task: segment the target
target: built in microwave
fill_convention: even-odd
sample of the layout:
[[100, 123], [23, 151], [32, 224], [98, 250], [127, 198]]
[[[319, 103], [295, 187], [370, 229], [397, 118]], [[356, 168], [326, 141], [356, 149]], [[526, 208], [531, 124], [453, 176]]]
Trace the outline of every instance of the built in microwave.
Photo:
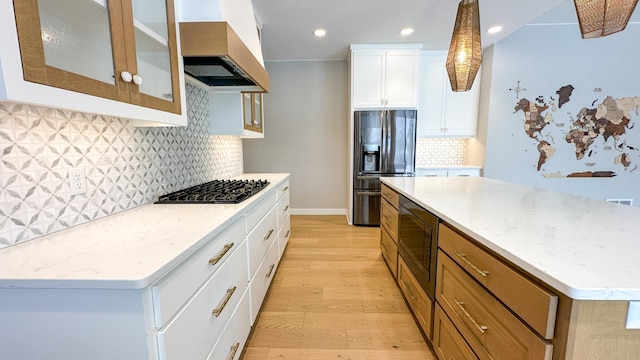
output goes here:
[[434, 299], [435, 292], [436, 270], [437, 242], [437, 238], [439, 218], [407, 198], [401, 195], [399, 202], [399, 218], [398, 247], [399, 254], [402, 258], [410, 270], [430, 298]]

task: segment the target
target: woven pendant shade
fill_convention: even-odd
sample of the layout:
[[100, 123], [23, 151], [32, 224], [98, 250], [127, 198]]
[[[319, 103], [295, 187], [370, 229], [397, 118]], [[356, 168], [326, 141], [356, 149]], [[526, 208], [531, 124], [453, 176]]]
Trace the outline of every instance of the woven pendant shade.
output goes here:
[[482, 61], [482, 52], [480, 28], [479, 7], [477, 0], [461, 0], [459, 5], [450, 45], [446, 62], [446, 68], [450, 81], [452, 90], [457, 92], [470, 90]]
[[603, 37], [624, 30], [636, 6], [638, 0], [574, 0], [577, 15], [582, 36], [585, 39]]

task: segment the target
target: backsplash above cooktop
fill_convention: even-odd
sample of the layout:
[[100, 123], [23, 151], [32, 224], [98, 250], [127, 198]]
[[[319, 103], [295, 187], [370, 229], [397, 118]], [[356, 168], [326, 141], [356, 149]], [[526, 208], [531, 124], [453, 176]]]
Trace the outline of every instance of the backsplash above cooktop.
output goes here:
[[[133, 127], [127, 119], [59, 110], [14, 103], [0, 102], [0, 248], [15, 244], [151, 202], [159, 195], [207, 181], [240, 175], [243, 171], [242, 140], [235, 136], [209, 136], [208, 131], [208, 98], [205, 91], [187, 83], [188, 127], [168, 127], [146, 128]], [[82, 169], [87, 179], [87, 193], [71, 196], [68, 178], [68, 170]]]

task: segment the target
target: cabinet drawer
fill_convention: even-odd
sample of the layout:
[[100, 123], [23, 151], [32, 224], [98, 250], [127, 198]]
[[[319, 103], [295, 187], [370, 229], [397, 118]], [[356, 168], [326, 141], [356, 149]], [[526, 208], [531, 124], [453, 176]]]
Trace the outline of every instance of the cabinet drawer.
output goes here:
[[253, 325], [264, 298], [275, 274], [278, 263], [278, 248], [275, 244], [270, 249], [257, 271], [255, 275], [251, 280], [249, 284], [249, 288], [251, 299], [251, 324]]
[[389, 233], [393, 241], [397, 243], [398, 225], [398, 210], [392, 207], [386, 200], [382, 200], [380, 222], [383, 228], [385, 228]]
[[227, 326], [224, 330], [218, 342], [207, 358], [207, 360], [217, 360], [221, 359], [228, 360], [238, 360], [240, 356], [248, 338], [250, 330], [250, 324], [249, 320], [250, 314], [250, 297], [247, 291], [231, 318]]
[[245, 222], [242, 218], [235, 221], [220, 234], [157, 284], [152, 287], [152, 294], [154, 305], [155, 324], [158, 328], [164, 325], [206, 280], [210, 276], [219, 269], [244, 241], [245, 231]]
[[398, 209], [399, 205], [399, 194], [385, 184], [381, 184], [381, 194], [382, 198], [386, 199], [394, 208]]
[[278, 222], [278, 229], [281, 229], [285, 221], [289, 218], [290, 214], [290, 201], [289, 192], [287, 191], [280, 199], [278, 202], [277, 218]]
[[[246, 233], [250, 233], [260, 222], [264, 217], [274, 206], [277, 202], [276, 191], [271, 190], [266, 194], [264, 195], [265, 197], [259, 201], [260, 202], [247, 212], [247, 222]], [[262, 195], [259, 192], [257, 195], [258, 196]]]
[[418, 322], [428, 339], [432, 340], [432, 325], [433, 303], [431, 300], [420, 286], [416, 278], [413, 276], [401, 257], [398, 257], [398, 284], [401, 290], [408, 302]]
[[277, 193], [277, 198], [280, 199], [284, 194], [288, 194], [289, 192], [289, 180], [287, 180], [278, 186], [276, 191]]
[[244, 242], [227, 262], [220, 269], [196, 294], [178, 314], [163, 328], [158, 333], [158, 343], [161, 353], [165, 354], [164, 360], [205, 359], [215, 344], [247, 289], [246, 242]]
[[486, 351], [493, 359], [546, 360], [551, 359], [552, 351], [552, 345], [539, 337], [471, 277], [441, 250], [438, 254], [438, 260], [436, 297], [438, 302], [446, 313], [475, 352]]
[[278, 239], [278, 248], [279, 254], [278, 258], [280, 259], [281, 258], [290, 238], [291, 234], [290, 225], [290, 218], [285, 219], [285, 223], [282, 228], [279, 232]]
[[515, 270], [444, 224], [440, 226], [439, 241], [438, 245], [444, 251], [473, 277], [481, 283], [543, 337], [549, 339], [553, 338], [558, 299], [555, 295], [525, 277]]
[[381, 241], [380, 245], [381, 249], [381, 253], [391, 271], [393, 275], [394, 279], [397, 279], [397, 263], [398, 259], [397, 246], [385, 229], [380, 229], [381, 237]]
[[262, 261], [265, 255], [278, 236], [277, 225], [277, 210], [274, 206], [247, 237], [249, 257], [249, 276], [252, 277], [255, 273], [258, 267]]
[[478, 358], [473, 352], [469, 346], [443, 311], [439, 304], [436, 304], [434, 314], [433, 347], [439, 359], [448, 360], [448, 359], [465, 360], [478, 360]]

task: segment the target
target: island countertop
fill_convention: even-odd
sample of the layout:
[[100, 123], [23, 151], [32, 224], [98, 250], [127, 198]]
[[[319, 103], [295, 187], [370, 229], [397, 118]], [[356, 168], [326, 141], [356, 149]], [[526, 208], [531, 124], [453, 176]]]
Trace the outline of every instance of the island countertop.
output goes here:
[[290, 174], [246, 174], [235, 178], [240, 179], [266, 179], [271, 183], [255, 195], [238, 204], [152, 204], [144, 205], [0, 250], [0, 288], [48, 288], [141, 289], [151, 284], [183, 261], [267, 196], [275, 195], [276, 187], [288, 178]]
[[610, 203], [588, 198], [484, 178], [466, 177], [462, 178], [396, 177], [392, 178], [381, 178], [382, 182], [441, 218], [445, 222], [451, 225], [494, 252], [572, 299], [583, 300], [640, 300], [640, 262], [637, 257], [640, 252], [640, 208]]

